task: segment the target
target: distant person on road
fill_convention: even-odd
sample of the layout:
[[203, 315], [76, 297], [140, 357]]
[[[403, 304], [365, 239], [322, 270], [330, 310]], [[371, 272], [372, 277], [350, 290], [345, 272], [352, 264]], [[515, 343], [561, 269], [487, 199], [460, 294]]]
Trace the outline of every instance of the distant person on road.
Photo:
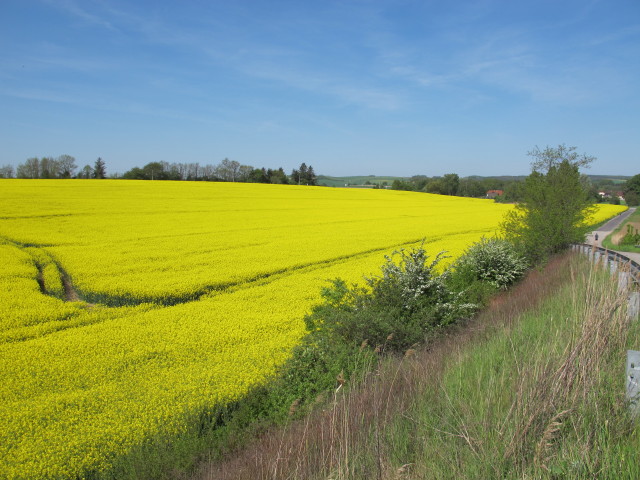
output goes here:
[[599, 234], [595, 233], [595, 240], [597, 243], [598, 239], [598, 235]]

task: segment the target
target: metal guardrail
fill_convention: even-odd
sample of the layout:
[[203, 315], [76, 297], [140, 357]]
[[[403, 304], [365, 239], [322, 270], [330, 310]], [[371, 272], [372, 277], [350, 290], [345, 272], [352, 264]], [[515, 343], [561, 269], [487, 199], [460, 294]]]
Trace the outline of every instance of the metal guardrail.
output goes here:
[[[626, 256], [618, 252], [587, 244], [574, 244], [571, 249], [587, 255], [596, 263], [600, 262], [612, 271], [616, 270], [620, 272], [618, 276], [618, 289], [628, 293], [628, 300], [627, 317], [633, 322], [640, 319], [640, 264]], [[626, 369], [626, 398], [631, 418], [636, 419], [640, 418], [640, 350], [627, 350]]]
[[640, 264], [619, 252], [588, 244], [572, 244], [572, 249], [588, 255], [596, 261], [600, 260], [609, 264], [615, 263], [620, 267], [628, 268], [628, 270], [633, 282], [636, 286], [640, 287]]

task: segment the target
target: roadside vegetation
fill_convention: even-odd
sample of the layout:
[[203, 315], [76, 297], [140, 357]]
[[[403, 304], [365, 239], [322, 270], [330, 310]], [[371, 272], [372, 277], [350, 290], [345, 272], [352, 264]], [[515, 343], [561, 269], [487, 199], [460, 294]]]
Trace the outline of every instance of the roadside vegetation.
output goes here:
[[423, 349], [408, 349], [400, 355], [361, 359], [372, 368], [346, 380], [338, 376], [326, 404], [307, 417], [291, 422], [287, 428], [268, 432], [240, 455], [206, 466], [197, 478], [224, 479], [289, 479], [572, 478], [640, 478], [640, 465], [636, 459], [640, 441], [625, 402], [623, 368], [626, 348], [639, 344], [638, 323], [630, 324], [623, 303], [626, 298], [618, 292], [608, 273], [574, 255], [554, 256], [542, 271], [534, 270], [514, 288], [493, 298], [489, 307], [477, 317], [453, 328]]
[[633, 214], [614, 231], [603, 240], [602, 245], [605, 248], [619, 251], [640, 253], [640, 209], [637, 209]]

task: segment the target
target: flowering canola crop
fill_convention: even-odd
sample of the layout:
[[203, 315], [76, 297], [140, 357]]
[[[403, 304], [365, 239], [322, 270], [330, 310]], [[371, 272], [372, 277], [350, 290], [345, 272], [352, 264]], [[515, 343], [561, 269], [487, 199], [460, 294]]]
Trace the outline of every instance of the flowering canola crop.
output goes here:
[[[112, 460], [154, 436], [178, 434], [188, 426], [188, 419], [238, 398], [273, 372], [304, 333], [303, 316], [318, 299], [320, 287], [335, 276], [356, 282], [365, 274], [376, 273], [385, 253], [426, 240], [425, 246], [432, 255], [446, 249], [453, 258], [482, 236], [492, 234], [510, 206], [489, 201], [406, 192], [224, 183], [55, 180], [0, 180], [0, 406], [0, 470], [5, 478], [82, 478], [83, 472], [107, 470]], [[597, 213], [603, 219], [622, 210], [610, 208]]]

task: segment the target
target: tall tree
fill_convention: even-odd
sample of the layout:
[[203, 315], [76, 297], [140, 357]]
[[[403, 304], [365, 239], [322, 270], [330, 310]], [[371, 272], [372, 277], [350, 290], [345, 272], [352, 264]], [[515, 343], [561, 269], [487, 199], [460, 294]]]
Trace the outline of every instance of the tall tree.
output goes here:
[[445, 188], [443, 180], [439, 178], [435, 178], [430, 181], [426, 184], [425, 191], [429, 193], [440, 194], [444, 194], [445, 192]]
[[248, 181], [254, 183], [269, 183], [269, 179], [267, 171], [265, 168], [254, 168], [251, 173], [249, 177]]
[[26, 160], [24, 164], [20, 164], [17, 169], [17, 174], [18, 178], [32, 178], [30, 179], [40, 178], [40, 161], [38, 157], [33, 157]]
[[199, 175], [200, 175], [199, 179], [206, 181], [211, 181], [215, 180], [216, 176], [215, 173], [216, 169], [213, 165], [209, 164], [205, 164], [205, 165], [199, 167]]
[[505, 185], [503, 195], [496, 197], [496, 201], [513, 203], [523, 201], [525, 194], [525, 182], [521, 181], [514, 181]]
[[13, 178], [14, 176], [14, 170], [12, 165], [8, 164], [4, 165], [5, 166], [0, 167], [0, 178]]
[[299, 168], [299, 175], [298, 184], [305, 184], [307, 180], [308, 168], [305, 162], [302, 162]]
[[59, 174], [60, 178], [70, 178], [74, 175], [77, 168], [74, 157], [69, 155], [64, 154], [59, 156], [56, 160], [58, 164], [59, 170]]
[[528, 154], [534, 158], [532, 165], [532, 173], [525, 179], [523, 198], [507, 215], [506, 219], [500, 227], [507, 238], [520, 247], [532, 263], [538, 262], [576, 242], [582, 242], [587, 229], [586, 220], [591, 212], [589, 199], [580, 175], [579, 167], [589, 165], [595, 157], [575, 154], [575, 147], [560, 146], [554, 149], [549, 147], [542, 151], [537, 148]]
[[90, 165], [86, 164], [80, 171], [77, 176], [78, 178], [87, 179], [92, 178], [93, 176], [93, 169]]
[[164, 170], [162, 163], [158, 162], [150, 162], [142, 168], [146, 179], [151, 180], [166, 180], [167, 176]]
[[300, 177], [300, 173], [298, 169], [292, 169], [291, 176], [290, 174], [291, 180], [291, 182], [295, 184], [300, 184], [301, 179]]
[[141, 168], [137, 167], [133, 167], [133, 168], [125, 172], [122, 177], [123, 179], [134, 180], [147, 180], [149, 179]]
[[425, 188], [429, 181], [429, 177], [428, 177], [424, 175], [413, 175], [409, 180], [413, 187], [412, 189], [416, 191], [421, 191]]
[[188, 180], [198, 180], [202, 174], [201, 168], [199, 164], [200, 163], [194, 162], [196, 163], [189, 163], [187, 166], [187, 170], [186, 177], [184, 177]]
[[60, 169], [57, 160], [52, 157], [42, 157], [40, 160], [40, 178], [46, 179], [57, 178], [59, 174]]
[[239, 162], [231, 160], [225, 157], [218, 165], [215, 169], [215, 173], [217, 177], [224, 181], [228, 181], [235, 182], [239, 176], [240, 164]]
[[248, 165], [240, 165], [238, 172], [238, 181], [244, 182], [248, 182], [251, 174], [253, 170], [253, 167]]
[[99, 157], [96, 161], [94, 166], [93, 173], [93, 177], [97, 179], [102, 179], [106, 178], [106, 165], [104, 161]]
[[484, 197], [487, 191], [484, 186], [480, 181], [475, 179], [465, 178], [466, 179], [461, 179], [459, 184], [458, 195], [468, 197]]
[[404, 180], [398, 179], [394, 179], [392, 183], [391, 188], [394, 190], [399, 190], [408, 191], [412, 190], [413, 186], [413, 184]]
[[532, 167], [533, 171], [542, 172], [548, 172], [553, 167], [564, 161], [577, 168], [584, 167], [588, 168], [595, 159], [595, 157], [584, 154], [580, 154], [576, 153], [577, 147], [567, 147], [564, 143], [555, 148], [547, 146], [543, 151], [537, 146], [527, 154], [535, 159], [532, 163]]
[[312, 166], [311, 165], [307, 166], [305, 162], [303, 162], [298, 169], [293, 169], [291, 175], [291, 182], [295, 184], [302, 185], [317, 185], [317, 178]]
[[627, 204], [633, 206], [640, 205], [640, 174], [637, 174], [628, 180], [625, 184], [623, 192], [625, 200]]
[[312, 166], [310, 165], [309, 164], [307, 171], [306, 180], [306, 184], [309, 185], [313, 185], [313, 186], [317, 185], [317, 177]]
[[183, 178], [180, 171], [179, 165], [175, 163], [161, 162], [164, 170], [167, 175], [167, 178], [171, 180], [182, 180]]
[[460, 181], [459, 176], [454, 173], [449, 174], [445, 174], [442, 180], [444, 194], [453, 196], [457, 195], [459, 187]]
[[267, 173], [268, 183], [277, 184], [289, 184], [289, 179], [283, 169], [281, 167], [277, 169], [267, 169]]

